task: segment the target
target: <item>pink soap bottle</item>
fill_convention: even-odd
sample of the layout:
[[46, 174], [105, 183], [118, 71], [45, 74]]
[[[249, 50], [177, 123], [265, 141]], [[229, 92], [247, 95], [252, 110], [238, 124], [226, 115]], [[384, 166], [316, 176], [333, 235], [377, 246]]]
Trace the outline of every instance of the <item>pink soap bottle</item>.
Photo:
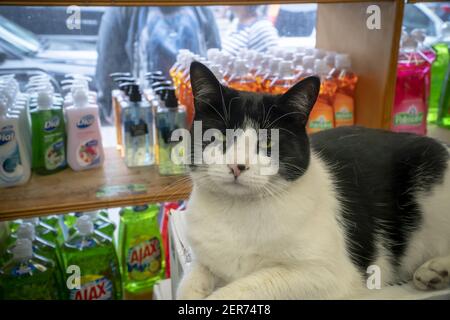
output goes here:
[[89, 169], [98, 167], [103, 165], [104, 160], [104, 153], [99, 121], [99, 111], [97, 105], [89, 103], [89, 93], [87, 87], [72, 87], [72, 96], [73, 104], [66, 108], [67, 130], [68, 137], [67, 142], [68, 163], [73, 170], [77, 171]]
[[418, 48], [419, 44], [416, 37], [405, 34], [402, 38], [402, 46], [400, 50], [397, 71], [397, 77], [394, 104], [392, 115], [391, 130], [397, 132], [409, 132], [424, 135], [426, 134], [426, 121], [428, 105], [429, 80], [432, 60]]

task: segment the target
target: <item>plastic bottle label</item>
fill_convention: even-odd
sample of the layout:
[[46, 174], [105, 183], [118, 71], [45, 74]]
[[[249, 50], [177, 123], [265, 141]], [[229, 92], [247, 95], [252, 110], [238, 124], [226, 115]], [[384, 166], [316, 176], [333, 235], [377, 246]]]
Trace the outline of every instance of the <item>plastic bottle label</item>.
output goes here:
[[411, 132], [419, 134], [425, 134], [425, 113], [424, 115], [425, 106], [422, 99], [409, 99], [403, 101], [400, 105], [397, 110], [394, 114], [393, 121], [393, 131]]
[[354, 99], [350, 96], [346, 95], [342, 93], [336, 93], [334, 102], [333, 106], [335, 115], [335, 125], [336, 127], [348, 125], [354, 125]]
[[90, 114], [88, 114], [79, 119], [79, 120], [76, 124], [77, 128], [82, 129], [84, 129], [90, 127], [95, 121], [95, 116]]
[[100, 162], [99, 142], [95, 139], [91, 139], [80, 144], [77, 149], [76, 155], [77, 163], [82, 167], [88, 167], [96, 165]]
[[307, 127], [308, 133], [312, 133], [324, 130], [333, 128], [334, 124], [334, 115], [333, 108], [329, 105], [322, 102], [317, 102], [313, 108], [310, 115]]
[[[62, 138], [55, 140], [55, 142], [51, 142], [45, 152], [45, 166], [47, 170], [52, 170], [64, 165], [65, 165], [65, 147], [64, 142]], [[51, 140], [52, 137], [46, 137], [45, 141]]]
[[145, 280], [157, 274], [161, 269], [161, 248], [159, 239], [155, 237], [149, 239], [144, 236], [136, 238], [133, 246], [128, 251], [126, 262], [127, 262], [127, 268], [130, 278], [134, 280]]
[[91, 275], [87, 276], [81, 276], [81, 289], [75, 289], [70, 291], [70, 300], [108, 300], [112, 299], [113, 295], [113, 289], [112, 282], [107, 278], [103, 276], [99, 275]]

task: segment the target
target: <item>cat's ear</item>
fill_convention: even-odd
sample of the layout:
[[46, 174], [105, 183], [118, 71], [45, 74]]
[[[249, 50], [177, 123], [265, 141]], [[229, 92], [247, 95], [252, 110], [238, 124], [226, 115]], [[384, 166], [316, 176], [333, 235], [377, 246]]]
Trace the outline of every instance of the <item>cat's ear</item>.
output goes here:
[[190, 70], [190, 76], [191, 84], [195, 105], [195, 109], [206, 107], [209, 105], [216, 105], [218, 98], [222, 96], [223, 87], [214, 75], [206, 66], [199, 62], [195, 61], [191, 63]]
[[281, 104], [295, 109], [295, 110], [300, 112], [300, 117], [302, 122], [306, 124], [310, 113], [316, 101], [319, 94], [320, 88], [320, 78], [315, 76], [311, 76], [297, 83], [293, 86], [285, 93], [280, 97]]

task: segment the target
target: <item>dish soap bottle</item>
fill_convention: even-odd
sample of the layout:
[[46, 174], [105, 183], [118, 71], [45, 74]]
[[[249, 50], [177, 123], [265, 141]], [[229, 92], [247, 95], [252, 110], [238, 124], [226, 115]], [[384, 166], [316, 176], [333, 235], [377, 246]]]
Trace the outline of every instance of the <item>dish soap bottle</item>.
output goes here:
[[30, 240], [26, 239], [18, 239], [12, 251], [13, 258], [2, 266], [0, 270], [0, 283], [2, 284], [1, 295], [3, 299], [12, 300], [53, 300], [59, 298], [59, 289], [56, 275], [57, 271], [53, 262], [33, 253], [32, 244]]
[[334, 78], [337, 83], [337, 90], [334, 99], [333, 106], [335, 118], [335, 125], [336, 127], [348, 125], [353, 125], [355, 120], [354, 111], [355, 113], [354, 94], [356, 85], [358, 78], [355, 73], [351, 71], [351, 63], [349, 55], [345, 54], [339, 54], [335, 56], [335, 69], [331, 72], [335, 71], [338, 75]]
[[17, 115], [8, 114], [6, 102], [0, 97], [0, 187], [7, 187], [24, 184], [29, 180], [31, 173], [30, 155], [29, 155], [26, 141], [22, 135], [23, 131], [20, 125], [21, 121]]
[[125, 164], [129, 167], [152, 165], [154, 162], [154, 154], [153, 150], [154, 146], [154, 128], [152, 108], [146, 103], [142, 101], [142, 97], [137, 84], [130, 84], [128, 88], [129, 104], [127, 108], [122, 110], [123, 118], [123, 133], [125, 156]]
[[316, 59], [314, 65], [314, 70], [317, 75], [320, 76], [321, 83], [319, 95], [315, 104], [310, 114], [307, 126], [307, 132], [312, 133], [332, 128], [334, 127], [334, 121], [333, 100], [337, 87], [335, 80], [330, 76], [328, 75], [329, 71], [325, 60]]
[[66, 167], [66, 151], [65, 147], [66, 142], [64, 120], [62, 108], [53, 106], [53, 89], [50, 84], [39, 90], [37, 94], [37, 107], [31, 111], [32, 133], [32, 144], [33, 148], [32, 157], [32, 166], [35, 172], [44, 175], [54, 173], [60, 171]]
[[183, 107], [179, 107], [174, 88], [166, 88], [162, 94], [162, 102], [157, 111], [156, 122], [158, 141], [158, 145], [159, 173], [162, 175], [173, 175], [185, 173], [186, 169], [185, 164], [177, 164], [172, 161], [172, 153], [178, 152], [176, 155], [178, 159], [182, 158], [186, 156], [186, 151], [182, 146], [177, 145], [178, 141], [171, 141], [172, 132], [177, 129], [186, 128], [186, 112]]
[[163, 278], [165, 262], [158, 220], [159, 206], [154, 205], [146, 205], [122, 208], [120, 212], [119, 237], [119, 252], [124, 285], [124, 290], [131, 293], [135, 293], [150, 290], [155, 282]]
[[74, 86], [72, 90], [73, 105], [66, 108], [66, 115], [68, 130], [68, 142], [67, 147], [68, 163], [73, 170], [77, 171], [99, 167], [103, 164], [104, 156], [102, 141], [99, 122], [99, 113], [98, 106], [94, 104], [89, 104], [88, 89], [83, 86]]
[[[78, 267], [81, 274], [80, 283], [80, 287], [69, 288], [68, 295], [70, 300], [116, 300], [121, 299], [121, 280], [117, 256], [114, 247], [110, 238], [100, 232], [94, 230], [94, 225], [89, 216], [83, 216], [77, 219], [75, 226], [77, 232], [65, 242], [62, 249], [64, 265], [65, 271], [70, 266], [74, 266]], [[71, 280], [67, 278], [66, 281]]]

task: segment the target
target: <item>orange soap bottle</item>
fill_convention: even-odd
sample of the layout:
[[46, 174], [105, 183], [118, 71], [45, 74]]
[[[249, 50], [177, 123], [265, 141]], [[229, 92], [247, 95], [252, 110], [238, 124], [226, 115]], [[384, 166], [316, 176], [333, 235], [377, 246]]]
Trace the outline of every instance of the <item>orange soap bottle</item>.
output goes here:
[[234, 64], [233, 71], [232, 75], [227, 82], [228, 86], [237, 90], [248, 91], [256, 91], [257, 87], [254, 77], [249, 73], [249, 69], [246, 60], [241, 59], [237, 59]]
[[282, 60], [281, 58], [273, 58], [270, 63], [267, 71], [262, 80], [261, 91], [262, 92], [270, 93], [270, 86], [272, 82], [277, 76], [279, 68], [279, 66]]
[[337, 90], [334, 99], [333, 106], [335, 117], [335, 125], [336, 127], [348, 125], [354, 125], [355, 117], [354, 92], [358, 78], [356, 74], [351, 71], [351, 63], [349, 55], [345, 54], [336, 55], [335, 66], [336, 71], [333, 73], [338, 73], [337, 77], [335, 78], [337, 83]]
[[334, 120], [333, 101], [337, 86], [336, 81], [329, 76], [328, 75], [328, 67], [325, 60], [317, 59], [314, 64], [314, 72], [320, 77], [321, 81], [319, 96], [310, 114], [307, 129], [308, 133], [314, 133], [323, 130], [334, 128]]
[[296, 78], [293, 71], [293, 67], [292, 62], [288, 61], [281, 61], [279, 65], [279, 69], [277, 77], [273, 80], [270, 86], [270, 93], [275, 94], [283, 94], [291, 87], [296, 83]]

